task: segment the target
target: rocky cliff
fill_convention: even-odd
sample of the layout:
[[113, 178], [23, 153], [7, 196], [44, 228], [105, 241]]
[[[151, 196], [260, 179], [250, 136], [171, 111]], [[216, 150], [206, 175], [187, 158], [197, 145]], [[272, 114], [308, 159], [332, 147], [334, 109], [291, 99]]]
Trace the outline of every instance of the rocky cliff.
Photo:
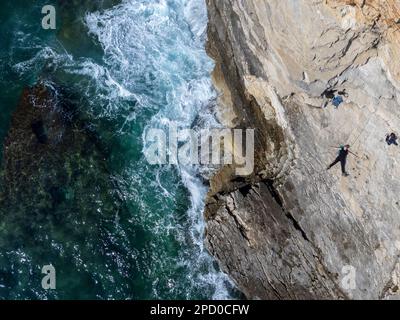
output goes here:
[[[255, 151], [256, 167], [254, 175], [244, 178], [236, 178], [231, 167], [224, 167], [212, 179], [205, 214], [207, 222], [206, 245], [232, 279], [249, 299], [387, 299], [398, 297], [400, 276], [400, 180], [400, 149], [394, 145], [389, 146], [384, 139], [387, 133], [398, 132], [400, 121], [400, 0], [207, 0], [209, 15], [208, 52], [216, 62], [214, 82], [221, 95], [219, 100], [221, 120], [231, 127], [256, 129]], [[341, 177], [340, 168], [325, 169], [338, 153], [332, 146], [349, 143], [357, 156], [349, 156], [347, 167], [350, 177]], [[331, 104], [332, 95], [342, 92], [344, 101], [336, 110]], [[347, 270], [354, 271], [355, 283], [346, 283]]]

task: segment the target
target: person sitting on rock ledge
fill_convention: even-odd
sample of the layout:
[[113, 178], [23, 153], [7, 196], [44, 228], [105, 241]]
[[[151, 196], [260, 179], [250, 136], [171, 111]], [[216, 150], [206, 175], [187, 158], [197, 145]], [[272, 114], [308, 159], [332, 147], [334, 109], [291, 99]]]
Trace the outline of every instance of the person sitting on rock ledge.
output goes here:
[[396, 134], [395, 133], [391, 133], [386, 136], [386, 141], [389, 146], [394, 145], [398, 146], [397, 138], [398, 140], [398, 138]]
[[338, 156], [333, 163], [329, 166], [328, 166], [327, 170], [329, 170], [333, 167], [340, 162], [341, 164], [342, 171], [342, 175], [346, 177], [349, 176], [349, 175], [346, 170], [346, 166], [348, 154], [350, 153], [354, 155], [356, 155], [350, 151], [350, 145], [344, 145], [346, 146], [341, 146], [337, 149], [339, 149], [339, 153]]
[[[348, 95], [345, 89], [343, 90], [338, 92], [336, 91], [338, 90], [330, 89], [326, 89], [322, 95], [322, 96], [330, 100], [336, 109], [344, 102], [344, 98], [342, 97], [348, 97]], [[327, 107], [329, 102], [330, 101], [326, 101], [324, 105], [324, 107]]]

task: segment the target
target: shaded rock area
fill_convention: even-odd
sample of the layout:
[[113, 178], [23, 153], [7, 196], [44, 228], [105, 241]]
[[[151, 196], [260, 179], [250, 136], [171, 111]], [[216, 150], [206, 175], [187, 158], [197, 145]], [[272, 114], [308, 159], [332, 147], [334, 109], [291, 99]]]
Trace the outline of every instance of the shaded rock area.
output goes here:
[[[232, 128], [255, 128], [255, 171], [250, 177], [236, 178], [232, 167], [225, 167], [212, 178], [205, 213], [207, 222], [206, 243], [209, 250], [249, 299], [390, 299], [399, 297], [400, 213], [399, 199], [400, 149], [385, 144], [385, 136], [392, 131], [398, 133], [400, 125], [400, 82], [398, 56], [400, 46], [399, 1], [373, 1], [272, 0], [266, 1], [208, 0], [209, 21], [207, 50], [216, 63], [214, 82], [221, 95], [219, 99], [221, 121]], [[349, 156], [347, 167], [350, 177], [342, 177], [338, 167], [327, 172], [326, 167], [338, 155], [335, 146], [350, 143], [357, 157]], [[346, 286], [345, 278], [349, 267], [355, 271], [355, 286]], [[345, 101], [335, 109], [331, 98], [341, 92]]]

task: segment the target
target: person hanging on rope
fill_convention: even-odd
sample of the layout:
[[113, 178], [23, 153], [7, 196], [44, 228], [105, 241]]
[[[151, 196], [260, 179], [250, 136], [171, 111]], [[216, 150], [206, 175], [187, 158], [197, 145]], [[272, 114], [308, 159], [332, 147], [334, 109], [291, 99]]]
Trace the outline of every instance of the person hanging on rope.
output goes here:
[[327, 170], [329, 170], [340, 162], [341, 164], [342, 171], [342, 175], [346, 177], [349, 176], [349, 175], [346, 170], [347, 156], [348, 158], [349, 153], [357, 157], [359, 157], [358, 156], [351, 152], [350, 149], [350, 145], [339, 146], [339, 153], [337, 157], [334, 162], [330, 165], [328, 166]]

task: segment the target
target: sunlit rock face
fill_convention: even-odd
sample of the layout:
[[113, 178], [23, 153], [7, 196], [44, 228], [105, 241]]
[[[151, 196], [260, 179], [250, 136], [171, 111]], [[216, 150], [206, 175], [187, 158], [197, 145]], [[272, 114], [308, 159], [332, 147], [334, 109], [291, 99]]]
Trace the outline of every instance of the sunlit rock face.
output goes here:
[[[220, 171], [212, 181], [205, 214], [208, 221], [206, 240], [209, 250], [248, 298], [275, 299], [362, 299], [388, 299], [398, 297], [400, 274], [399, 254], [400, 250], [400, 150], [398, 146], [386, 144], [385, 137], [390, 132], [400, 133], [400, 1], [248, 0], [207, 0], [210, 21], [208, 52], [217, 61], [213, 79], [220, 92], [221, 120], [230, 126], [256, 128], [256, 172], [246, 179], [236, 179], [228, 166]], [[337, 152], [333, 147], [349, 143], [356, 156], [350, 155], [347, 162], [348, 177], [341, 177], [340, 165], [327, 172], [326, 167], [336, 158]], [[344, 102], [336, 109], [326, 95], [327, 91], [343, 92]], [[348, 278], [354, 273], [354, 281]]]

